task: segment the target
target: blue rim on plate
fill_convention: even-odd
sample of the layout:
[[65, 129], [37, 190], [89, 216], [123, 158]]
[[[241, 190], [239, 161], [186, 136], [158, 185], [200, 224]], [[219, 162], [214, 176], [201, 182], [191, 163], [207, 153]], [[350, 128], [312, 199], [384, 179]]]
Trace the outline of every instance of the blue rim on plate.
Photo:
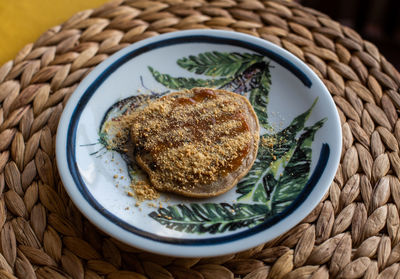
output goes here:
[[[60, 141], [59, 137], [64, 137], [63, 141], [65, 145], [62, 158], [66, 157], [66, 163], [61, 164], [68, 167], [68, 174], [60, 173], [64, 183], [70, 183], [63, 178], [70, 176], [76, 188], [88, 204], [110, 222], [128, 232], [143, 238], [160, 243], [188, 246], [203, 246], [229, 243], [243, 239], [264, 231], [279, 222], [285, 222], [286, 218], [299, 208], [306, 200], [315, 188], [324, 172], [330, 159], [335, 161], [333, 165], [337, 167], [339, 160], [338, 154], [331, 154], [329, 144], [323, 142], [317, 163], [306, 185], [298, 197], [282, 212], [267, 219], [262, 223], [246, 230], [224, 236], [195, 239], [196, 238], [182, 238], [167, 236], [162, 236], [145, 231], [124, 221], [103, 207], [93, 196], [88, 189], [79, 171], [76, 159], [76, 137], [78, 124], [82, 113], [91, 98], [104, 81], [121, 66], [139, 55], [158, 48], [179, 44], [206, 42], [210, 44], [216, 44], [231, 45], [245, 48], [267, 57], [288, 70], [302, 82], [306, 87], [311, 88], [317, 76], [310, 71], [306, 71], [297, 66], [299, 62], [289, 54], [290, 60], [276, 52], [277, 47], [256, 38], [252, 38], [256, 43], [247, 40], [251, 36], [234, 33], [235, 38], [231, 38], [230, 32], [222, 31], [181, 31], [163, 35], [140, 42], [140, 47], [132, 46], [122, 54], [117, 57], [113, 56], [115, 61], [104, 67], [92, 77], [90, 83], [86, 83], [80, 90], [82, 92], [78, 99], [74, 101], [77, 105], [68, 113], [68, 124], [63, 124], [62, 130], [66, 131], [66, 135], [57, 134], [57, 145]], [[57, 146], [57, 161], [60, 168], [61, 157]], [[332, 182], [335, 170], [329, 170], [329, 178]], [[101, 227], [94, 219], [87, 215], [89, 219]], [[68, 184], [67, 191], [71, 196], [71, 191]], [[325, 185], [323, 193], [329, 188]], [[314, 202], [315, 206], [319, 200]], [[76, 205], [82, 210], [79, 204]], [[126, 239], [119, 239], [126, 242]], [[118, 238], [118, 234], [113, 236]]]

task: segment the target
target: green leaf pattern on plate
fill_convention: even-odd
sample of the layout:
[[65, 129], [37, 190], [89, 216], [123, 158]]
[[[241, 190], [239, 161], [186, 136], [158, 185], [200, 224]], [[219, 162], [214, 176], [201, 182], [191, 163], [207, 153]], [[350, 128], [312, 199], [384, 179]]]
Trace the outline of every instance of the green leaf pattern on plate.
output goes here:
[[202, 74], [215, 77], [216, 76], [232, 77], [238, 74], [242, 73], [252, 65], [258, 62], [263, 61], [264, 57], [260, 55], [253, 54], [247, 53], [226, 53], [214, 51], [212, 52], [207, 52], [198, 54], [198, 56], [191, 55], [186, 58], [186, 57], [178, 59], [177, 63], [180, 67], [196, 74]]
[[155, 70], [151, 67], [148, 68], [152, 74], [156, 81], [168, 88], [176, 90], [185, 89], [183, 88], [190, 89], [196, 87], [214, 87], [222, 85], [227, 83], [231, 81], [231, 78], [211, 79], [200, 79], [190, 78], [176, 77], [178, 78], [173, 77], [168, 74], [162, 74]]
[[294, 151], [278, 180], [272, 179], [274, 187], [271, 197], [271, 204], [272, 214], [277, 214], [283, 211], [300, 193], [307, 182], [310, 170], [312, 151], [311, 147], [316, 131], [322, 127], [326, 119], [324, 118], [313, 125], [313, 126], [305, 128], [303, 133], [298, 140]]
[[179, 204], [160, 209], [156, 212], [149, 213], [151, 217], [167, 228], [188, 233], [222, 233], [226, 231], [233, 231], [240, 228], [247, 227], [251, 227], [262, 222], [265, 218], [265, 214], [268, 210], [266, 204], [258, 204], [236, 203], [232, 204], [222, 203], [193, 203], [189, 204]]

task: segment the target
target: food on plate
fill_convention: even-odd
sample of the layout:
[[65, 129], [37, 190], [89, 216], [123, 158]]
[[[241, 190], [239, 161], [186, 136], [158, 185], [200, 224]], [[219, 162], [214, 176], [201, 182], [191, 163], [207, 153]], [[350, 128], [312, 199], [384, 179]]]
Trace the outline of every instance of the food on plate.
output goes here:
[[129, 115], [124, 116], [124, 123], [129, 123], [130, 137], [134, 158], [138, 165], [147, 173], [151, 186], [162, 192], [170, 192], [190, 197], [197, 197], [202, 198], [216, 196], [229, 190], [235, 186], [242, 177], [246, 175], [255, 161], [259, 142], [259, 126], [257, 117], [252, 107], [246, 98], [238, 94], [227, 91], [207, 88], [195, 88], [165, 95], [160, 98], [144, 102], [133, 110]]

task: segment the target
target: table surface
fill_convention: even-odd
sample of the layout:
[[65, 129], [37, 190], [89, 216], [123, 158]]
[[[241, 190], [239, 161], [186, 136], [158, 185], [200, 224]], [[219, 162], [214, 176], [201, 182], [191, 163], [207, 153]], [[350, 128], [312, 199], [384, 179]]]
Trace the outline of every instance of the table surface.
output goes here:
[[[0, 236], [0, 278], [7, 278], [210, 278], [362, 278], [393, 278], [399, 276], [400, 246], [400, 159], [399, 155], [400, 121], [398, 116], [400, 75], [373, 44], [362, 39], [355, 31], [332, 20], [325, 15], [292, 2], [246, 0], [236, 2], [232, 0], [192, 0], [126, 1], [118, 0], [99, 8], [79, 13], [62, 25], [57, 26], [42, 34], [37, 41], [24, 47], [15, 57], [0, 68]], [[343, 149], [339, 168], [328, 193], [310, 215], [289, 232], [270, 242], [240, 253], [214, 258], [179, 259], [151, 254], [122, 244], [99, 231], [83, 217], [70, 200], [63, 187], [56, 169], [54, 153], [54, 139], [59, 118], [65, 103], [81, 80], [91, 69], [116, 51], [134, 42], [163, 33], [188, 28], [211, 28], [239, 31], [263, 38], [283, 47], [307, 63], [323, 81], [333, 96], [341, 119], [343, 136]]]

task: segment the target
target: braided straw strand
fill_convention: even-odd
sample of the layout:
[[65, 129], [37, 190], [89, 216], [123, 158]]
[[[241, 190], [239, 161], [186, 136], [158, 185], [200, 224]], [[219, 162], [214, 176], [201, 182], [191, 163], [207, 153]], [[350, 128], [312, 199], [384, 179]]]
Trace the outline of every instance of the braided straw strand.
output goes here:
[[[398, 114], [400, 107], [400, 74], [380, 53], [376, 46], [360, 37], [355, 31], [336, 22], [320, 12], [304, 7], [294, 2], [250, 0], [237, 1], [229, 0], [135, 0], [117, 0], [98, 8], [77, 13], [66, 22], [47, 31], [35, 42], [24, 47], [15, 58], [0, 67], [0, 263], [0, 278], [106, 278], [163, 279], [252, 278], [393, 278], [400, 275], [399, 265], [400, 259], [400, 159], [399, 155], [400, 125]], [[55, 133], [64, 105], [79, 83], [93, 68], [117, 51], [135, 42], [164, 33], [179, 30], [204, 28], [236, 31], [262, 38], [286, 49], [303, 61], [320, 77], [332, 95], [338, 110], [342, 126], [343, 146], [340, 165], [328, 193], [308, 217], [288, 232], [270, 242], [240, 253], [211, 258], [175, 258], [151, 254], [126, 245], [102, 233], [84, 218], [68, 197], [60, 180], [55, 161]]]

